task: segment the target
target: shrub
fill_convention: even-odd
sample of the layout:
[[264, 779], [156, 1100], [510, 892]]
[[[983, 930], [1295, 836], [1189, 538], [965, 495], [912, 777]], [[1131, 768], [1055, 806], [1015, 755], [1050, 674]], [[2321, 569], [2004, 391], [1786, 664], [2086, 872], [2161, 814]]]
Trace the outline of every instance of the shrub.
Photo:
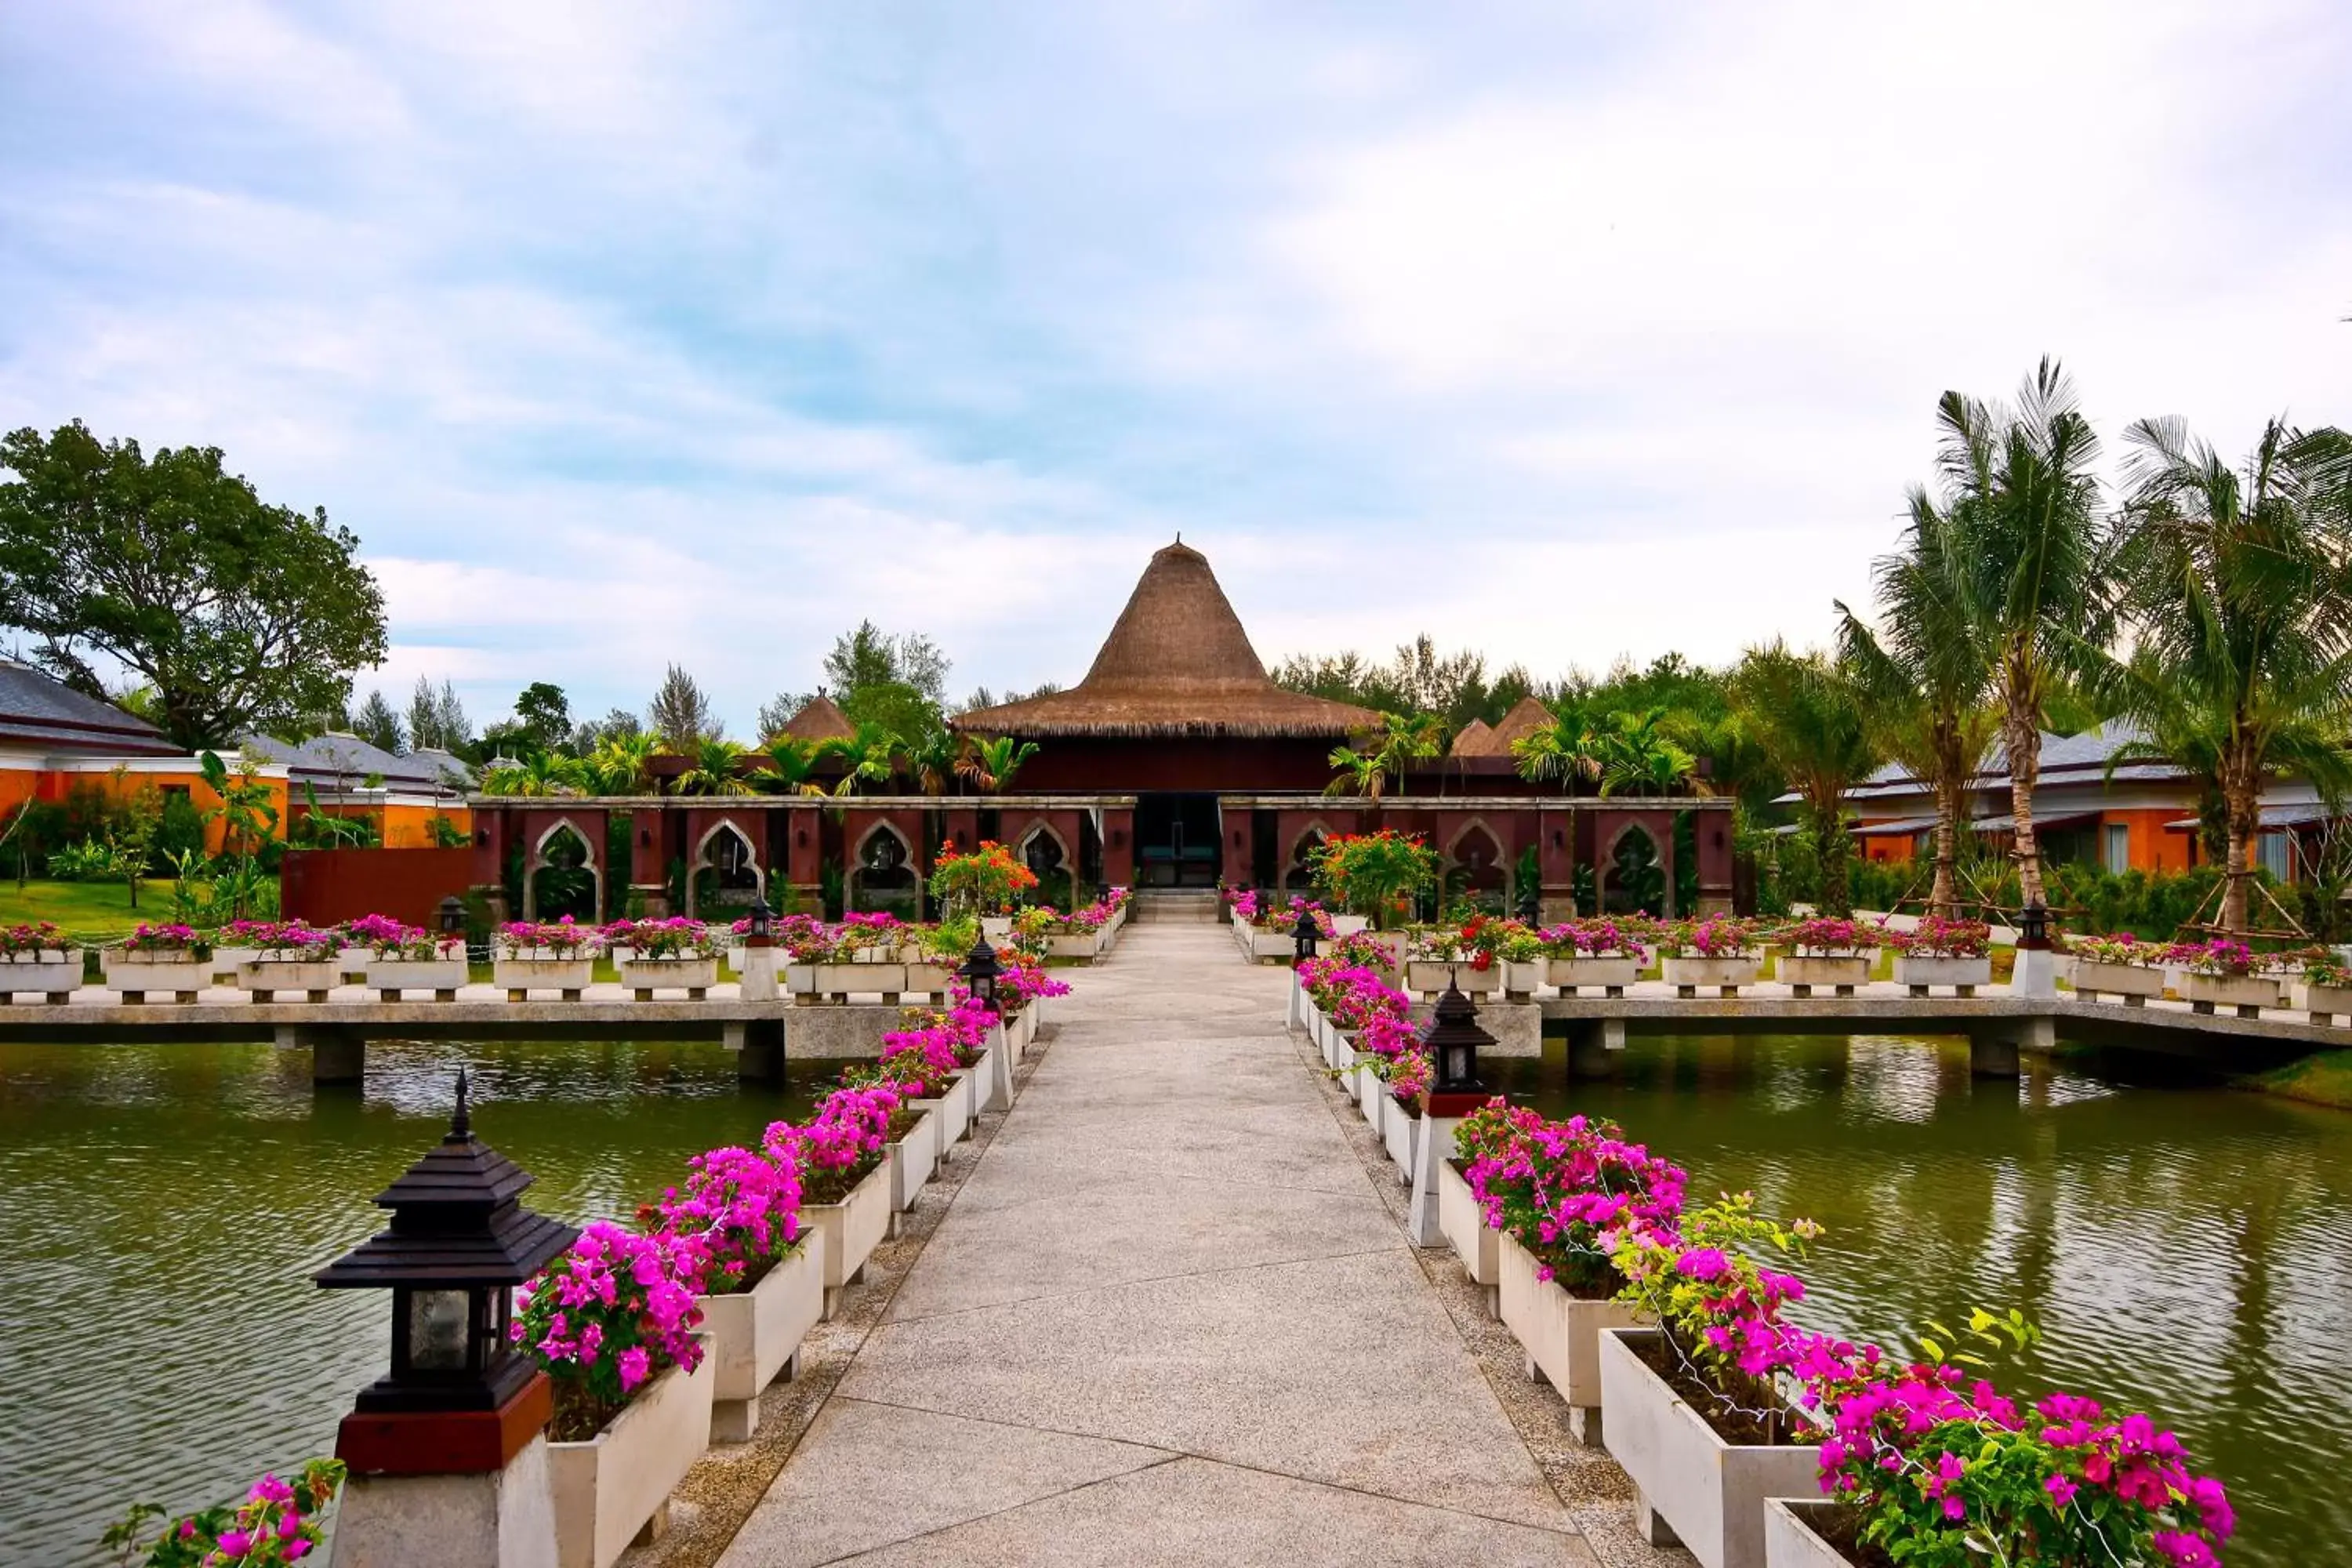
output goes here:
[[520, 1289], [509, 1336], [548, 1372], [555, 1384], [556, 1410], [550, 1435], [559, 1441], [583, 1441], [600, 1430], [646, 1382], [674, 1363], [690, 1370], [699, 1363], [702, 1346], [691, 1331], [702, 1321], [690, 1284], [698, 1268], [697, 1243], [667, 1232], [644, 1237], [605, 1221], [589, 1225], [572, 1247]]

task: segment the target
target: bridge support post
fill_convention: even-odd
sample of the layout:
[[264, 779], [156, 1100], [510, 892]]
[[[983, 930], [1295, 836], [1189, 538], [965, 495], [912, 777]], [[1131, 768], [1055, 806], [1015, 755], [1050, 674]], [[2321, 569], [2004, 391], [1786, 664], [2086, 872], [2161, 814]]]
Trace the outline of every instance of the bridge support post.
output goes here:
[[1570, 1081], [1613, 1077], [1618, 1072], [1626, 1046], [1625, 1022], [1621, 1018], [1568, 1020], [1568, 1063]]
[[1978, 1026], [1970, 1034], [1970, 1062], [1973, 1075], [2017, 1079], [2021, 1073], [2021, 1052], [2049, 1054], [2055, 1047], [2055, 1018], [2047, 1015], [2003, 1020], [1997, 1024]]
[[726, 1047], [737, 1053], [738, 1078], [740, 1082], [772, 1085], [785, 1081], [787, 1058], [784, 1021], [778, 1017], [726, 1024], [723, 1037]]
[[365, 1037], [344, 1028], [330, 1026], [279, 1025], [275, 1029], [275, 1042], [280, 1049], [309, 1047], [312, 1055], [312, 1075], [314, 1086], [360, 1083], [363, 1078], [365, 1060]]

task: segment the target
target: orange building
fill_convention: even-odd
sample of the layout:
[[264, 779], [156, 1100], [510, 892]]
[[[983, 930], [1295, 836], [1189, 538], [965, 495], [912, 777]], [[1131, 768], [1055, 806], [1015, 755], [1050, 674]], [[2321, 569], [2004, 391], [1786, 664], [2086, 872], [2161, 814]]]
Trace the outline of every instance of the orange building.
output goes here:
[[251, 734], [243, 742], [247, 756], [263, 758], [286, 771], [290, 810], [287, 828], [314, 808], [327, 816], [367, 820], [375, 827], [380, 844], [386, 848], [439, 847], [445, 839], [462, 843], [471, 832], [471, 813], [465, 801], [473, 776], [463, 762], [448, 752], [428, 749], [403, 754], [387, 752], [345, 731], [331, 731], [296, 744]]

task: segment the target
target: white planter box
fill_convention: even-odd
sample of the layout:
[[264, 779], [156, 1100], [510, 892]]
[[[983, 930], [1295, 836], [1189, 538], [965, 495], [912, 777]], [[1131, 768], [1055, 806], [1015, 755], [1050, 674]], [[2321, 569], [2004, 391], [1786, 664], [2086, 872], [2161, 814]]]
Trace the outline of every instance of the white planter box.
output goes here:
[[549, 1479], [559, 1568], [610, 1568], [643, 1527], [667, 1508], [670, 1493], [709, 1446], [714, 1368], [706, 1336], [705, 1356], [692, 1373], [675, 1365], [652, 1380], [603, 1431], [584, 1442], [549, 1443]]
[[[919, 1115], [903, 1138], [887, 1145], [891, 1173], [891, 1205], [894, 1212], [903, 1212], [911, 1207], [922, 1186], [931, 1179], [940, 1152], [940, 1121], [927, 1110]], [[918, 1106], [929, 1102], [915, 1101]]]
[[1769, 1446], [1729, 1446], [1635, 1354], [1628, 1343], [1656, 1336], [1656, 1330], [1615, 1329], [1601, 1331], [1599, 1347], [1605, 1446], [1637, 1488], [1635, 1508], [1638, 1534], [1645, 1514], [1655, 1513], [1705, 1568], [1766, 1568], [1764, 1504], [1768, 1498], [1817, 1497], [1818, 1442]]
[[986, 916], [982, 919], [981, 925], [983, 935], [992, 942], [1002, 944], [1011, 938], [1013, 922], [1010, 916]]
[[1662, 978], [1675, 987], [1680, 997], [1694, 997], [1701, 987], [1716, 989], [1722, 996], [1736, 995], [1740, 987], [1757, 983], [1762, 964], [1757, 957], [1691, 957], [1669, 955], [1662, 959]]
[[1345, 937], [1369, 929], [1369, 918], [1360, 915], [1344, 914], [1336, 914], [1331, 917], [1335, 937]]
[[377, 992], [382, 1002], [400, 1001], [403, 991], [431, 991], [438, 1001], [454, 1001], [457, 991], [469, 982], [468, 964], [462, 959], [414, 960], [371, 957], [365, 968], [362, 984]]
[[1452, 962], [1416, 958], [1407, 963], [1405, 990], [1423, 994], [1443, 993], [1450, 980], [1466, 995], [1493, 995], [1501, 990], [1503, 976], [1500, 964], [1492, 964], [1484, 970], [1474, 968], [1469, 960]]
[[1950, 985], [1958, 996], [1971, 996], [1977, 987], [1990, 984], [1991, 958], [1917, 957], [1899, 953], [1894, 963], [1894, 980], [1908, 988], [1912, 996], [1927, 996], [1934, 985]]
[[[1010, 1109], [1009, 1047], [999, 1045], [992, 1037], [991, 1044], [984, 1047], [980, 1061], [970, 1073], [974, 1088], [975, 1116], [982, 1111], [1003, 1111]], [[1006, 1059], [1000, 1060], [1000, 1052], [1005, 1053]]]
[[2304, 987], [2303, 1005], [2309, 1015], [2309, 1022], [2326, 1026], [2337, 1017], [2352, 1016], [2352, 989], [2311, 985]]
[[130, 1005], [155, 994], [168, 994], [182, 1003], [195, 1003], [199, 990], [213, 977], [209, 963], [184, 957], [176, 959], [120, 956], [109, 952], [100, 958], [105, 984], [121, 994], [122, 1001]]
[[808, 1330], [824, 1318], [824, 1235], [814, 1227], [804, 1227], [791, 1251], [750, 1290], [697, 1298], [711, 1341], [710, 1361], [714, 1373], [711, 1423], [714, 1440], [746, 1441], [757, 1430], [759, 1394], [782, 1372], [796, 1373], [799, 1347]]
[[2147, 999], [2160, 996], [2165, 984], [2160, 969], [2145, 965], [2103, 963], [2078, 957], [2074, 962], [2073, 985], [2077, 994], [2093, 1001], [2100, 994], [2118, 996], [2126, 1006], [2142, 1006]]
[[1474, 1282], [1491, 1290], [1499, 1284], [1498, 1262], [1501, 1233], [1486, 1226], [1485, 1215], [1463, 1173], [1451, 1157], [1439, 1160], [1437, 1166], [1439, 1226]]
[[1412, 1164], [1412, 1140], [1418, 1117], [1382, 1085], [1380, 1099], [1380, 1130], [1386, 1151], [1397, 1167], [1400, 1180], [1409, 1182]]
[[1356, 1091], [1360, 1113], [1368, 1125], [1377, 1132], [1381, 1130], [1380, 1102], [1387, 1094], [1386, 1085], [1373, 1070], [1369, 1058], [1361, 1059], [1356, 1069]]
[[824, 1235], [825, 1316], [829, 1320], [836, 1310], [840, 1289], [859, 1278], [867, 1259], [887, 1234], [892, 1209], [892, 1160], [887, 1148], [882, 1162], [839, 1204], [803, 1204], [801, 1214], [803, 1220]]
[[84, 965], [82, 951], [76, 949], [50, 950], [0, 961], [0, 1004], [8, 1004], [16, 994], [40, 994], [51, 1004], [62, 1004], [83, 984]]
[[618, 964], [622, 984], [633, 991], [635, 1001], [652, 1001], [655, 989], [685, 989], [691, 1000], [702, 1000], [709, 988], [718, 983], [718, 961], [715, 957], [646, 959], [633, 957]]
[[1556, 1283], [1540, 1278], [1538, 1259], [1509, 1236], [1492, 1231], [1497, 1237], [1497, 1314], [1523, 1348], [1528, 1378], [1550, 1384], [1570, 1407], [1573, 1433], [1589, 1446], [1598, 1446], [1597, 1414], [1601, 1405], [1600, 1347], [1602, 1330], [1633, 1327], [1639, 1321], [1633, 1310], [1610, 1300], [1592, 1300], [1575, 1298]]
[[947, 1160], [954, 1146], [968, 1133], [975, 1110], [975, 1094], [972, 1074], [967, 1071], [957, 1075], [947, 1092], [940, 1098], [914, 1100], [911, 1103], [929, 1111], [938, 1126], [937, 1144], [940, 1160]]
[[493, 961], [493, 983], [507, 992], [509, 1002], [524, 1001], [531, 990], [557, 991], [565, 1001], [577, 1001], [593, 980], [593, 959], [501, 958]]
[[903, 994], [944, 995], [950, 988], [954, 968], [943, 963], [911, 961], [906, 964]]
[[346, 946], [340, 949], [338, 954], [338, 972], [348, 983], [356, 984], [361, 983], [373, 956], [370, 949], [362, 946]]
[[208, 961], [208, 972], [212, 977], [233, 984], [237, 971], [244, 964], [257, 961], [260, 956], [259, 949], [215, 947]]
[[1539, 959], [1532, 961], [1504, 961], [1501, 965], [1504, 972], [1503, 988], [1506, 994], [1517, 996], [1529, 996], [1548, 983], [1548, 960]]
[[1823, 1501], [1799, 1501], [1783, 1497], [1767, 1500], [1765, 1511], [1765, 1559], [1768, 1568], [1853, 1568], [1851, 1562], [1811, 1529], [1809, 1522], [1832, 1505]]
[[1797, 995], [1809, 995], [1814, 986], [1832, 987], [1838, 996], [1851, 996], [1856, 987], [1868, 984], [1874, 959], [1872, 955], [1810, 956], [1789, 953], [1779, 957], [1776, 973], [1780, 982], [1790, 984]]
[[341, 983], [342, 969], [341, 960], [300, 961], [263, 959], [239, 965], [236, 984], [251, 994], [255, 1002], [268, 1001], [285, 992], [302, 992], [310, 1002], [325, 1002], [329, 992]]
[[2221, 1006], [2232, 1007], [2240, 1017], [2257, 1017], [2261, 1009], [2282, 1006], [2281, 984], [2276, 978], [2263, 975], [2225, 976], [2191, 973], [2184, 976], [2182, 994], [2198, 1014], [2210, 1014]]
[[1073, 960], [1091, 961], [1098, 950], [1098, 937], [1093, 932], [1055, 934], [1047, 937], [1046, 951], [1048, 957]]
[[856, 994], [899, 994], [906, 989], [906, 966], [898, 963], [866, 963], [814, 965], [814, 990], [823, 995], [845, 995]]
[[1560, 988], [1563, 994], [1574, 994], [1580, 987], [1599, 986], [1610, 996], [1619, 996], [1638, 980], [1641, 963], [1631, 956], [1554, 957], [1546, 961], [1548, 982]]

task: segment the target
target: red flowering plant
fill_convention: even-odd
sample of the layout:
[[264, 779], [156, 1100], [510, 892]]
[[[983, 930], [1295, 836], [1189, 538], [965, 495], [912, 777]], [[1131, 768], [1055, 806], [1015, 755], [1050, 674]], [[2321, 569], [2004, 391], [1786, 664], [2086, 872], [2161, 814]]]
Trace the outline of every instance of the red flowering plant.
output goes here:
[[282, 962], [320, 962], [336, 957], [344, 942], [342, 934], [337, 929], [317, 929], [301, 921], [236, 921], [220, 928], [216, 934], [219, 945], [233, 949], [250, 949], [268, 960]]
[[1885, 935], [1880, 923], [1841, 917], [1818, 917], [1788, 922], [1770, 931], [1770, 940], [1801, 956], [1850, 957], [1869, 953], [1882, 945]]
[[62, 959], [66, 941], [58, 927], [50, 922], [39, 921], [0, 928], [0, 959], [15, 960], [21, 958], [36, 961], [44, 955], [54, 954]]
[[666, 1189], [660, 1200], [640, 1207], [639, 1224], [689, 1243], [677, 1253], [688, 1271], [685, 1283], [698, 1294], [717, 1296], [754, 1287], [788, 1252], [799, 1235], [800, 1183], [797, 1170], [788, 1157], [730, 1146], [692, 1156], [685, 1184]]
[[1660, 934], [1660, 946], [1676, 955], [1701, 958], [1735, 958], [1757, 956], [1761, 932], [1756, 922], [1727, 915], [1712, 915], [1677, 921]]
[[121, 944], [121, 952], [134, 959], [176, 959], [184, 955], [202, 956], [209, 952], [211, 942], [189, 925], [178, 922], [156, 925], [142, 922]]
[[1376, 930], [1389, 930], [1402, 923], [1410, 912], [1414, 896], [1437, 885], [1438, 856], [1420, 837], [1384, 829], [1370, 835], [1339, 835], [1328, 837], [1311, 857], [1317, 882], [1339, 909], [1368, 916]]
[[608, 948], [627, 947], [638, 960], [697, 960], [716, 957], [719, 945], [703, 921], [681, 916], [667, 919], [620, 920], [604, 927], [600, 936]]
[[572, 1247], [519, 1290], [509, 1337], [548, 1372], [554, 1384], [555, 1412], [549, 1434], [557, 1441], [585, 1441], [604, 1426], [649, 1379], [674, 1364], [691, 1371], [701, 1361], [702, 1342], [693, 1331], [702, 1321], [694, 1286], [705, 1271], [701, 1240], [695, 1236], [667, 1232], [641, 1235], [608, 1222], [590, 1224]]
[[938, 858], [929, 883], [929, 891], [952, 909], [992, 915], [1010, 907], [1016, 896], [1037, 887], [1039, 879], [1006, 847], [993, 841], [984, 841], [969, 853], [945, 852]]
[[446, 935], [405, 923], [387, 915], [371, 914], [347, 921], [341, 929], [346, 944], [366, 948], [374, 957], [389, 960], [425, 962], [464, 957], [464, 936]]
[[1971, 958], [1986, 956], [1990, 952], [1990, 929], [1986, 922], [1947, 919], [1931, 915], [1922, 917], [1909, 932], [1888, 926], [1884, 934], [1884, 944], [1911, 958]]
[[499, 956], [506, 958], [570, 960], [595, 956], [604, 949], [603, 932], [594, 926], [579, 924], [567, 915], [554, 921], [513, 921], [499, 926], [493, 936]]
[[1472, 1156], [1464, 1174], [1490, 1226], [1506, 1232], [1537, 1258], [1540, 1277], [1555, 1280], [1571, 1295], [1591, 1300], [1609, 1297], [1624, 1287], [1613, 1255], [1622, 1237], [1672, 1233], [1682, 1211], [1686, 1177], [1683, 1170], [1628, 1141], [1615, 1121], [1580, 1115], [1555, 1122], [1532, 1114], [1491, 1108], [1465, 1120], [1469, 1138], [1457, 1131], [1457, 1152]]
[[166, 1523], [159, 1534], [148, 1538], [147, 1531], [168, 1511], [157, 1503], [140, 1503], [102, 1534], [100, 1544], [116, 1553], [118, 1563], [137, 1563], [142, 1568], [278, 1568], [307, 1560], [326, 1540], [320, 1519], [348, 1475], [341, 1460], [321, 1458], [307, 1461], [289, 1482], [268, 1472], [239, 1502], [212, 1507]]
[[1427, 929], [1416, 933], [1412, 956], [1449, 963], [1461, 963], [1478, 973], [1490, 969], [1501, 953], [1506, 940], [1515, 924], [1477, 914], [1458, 924]]

